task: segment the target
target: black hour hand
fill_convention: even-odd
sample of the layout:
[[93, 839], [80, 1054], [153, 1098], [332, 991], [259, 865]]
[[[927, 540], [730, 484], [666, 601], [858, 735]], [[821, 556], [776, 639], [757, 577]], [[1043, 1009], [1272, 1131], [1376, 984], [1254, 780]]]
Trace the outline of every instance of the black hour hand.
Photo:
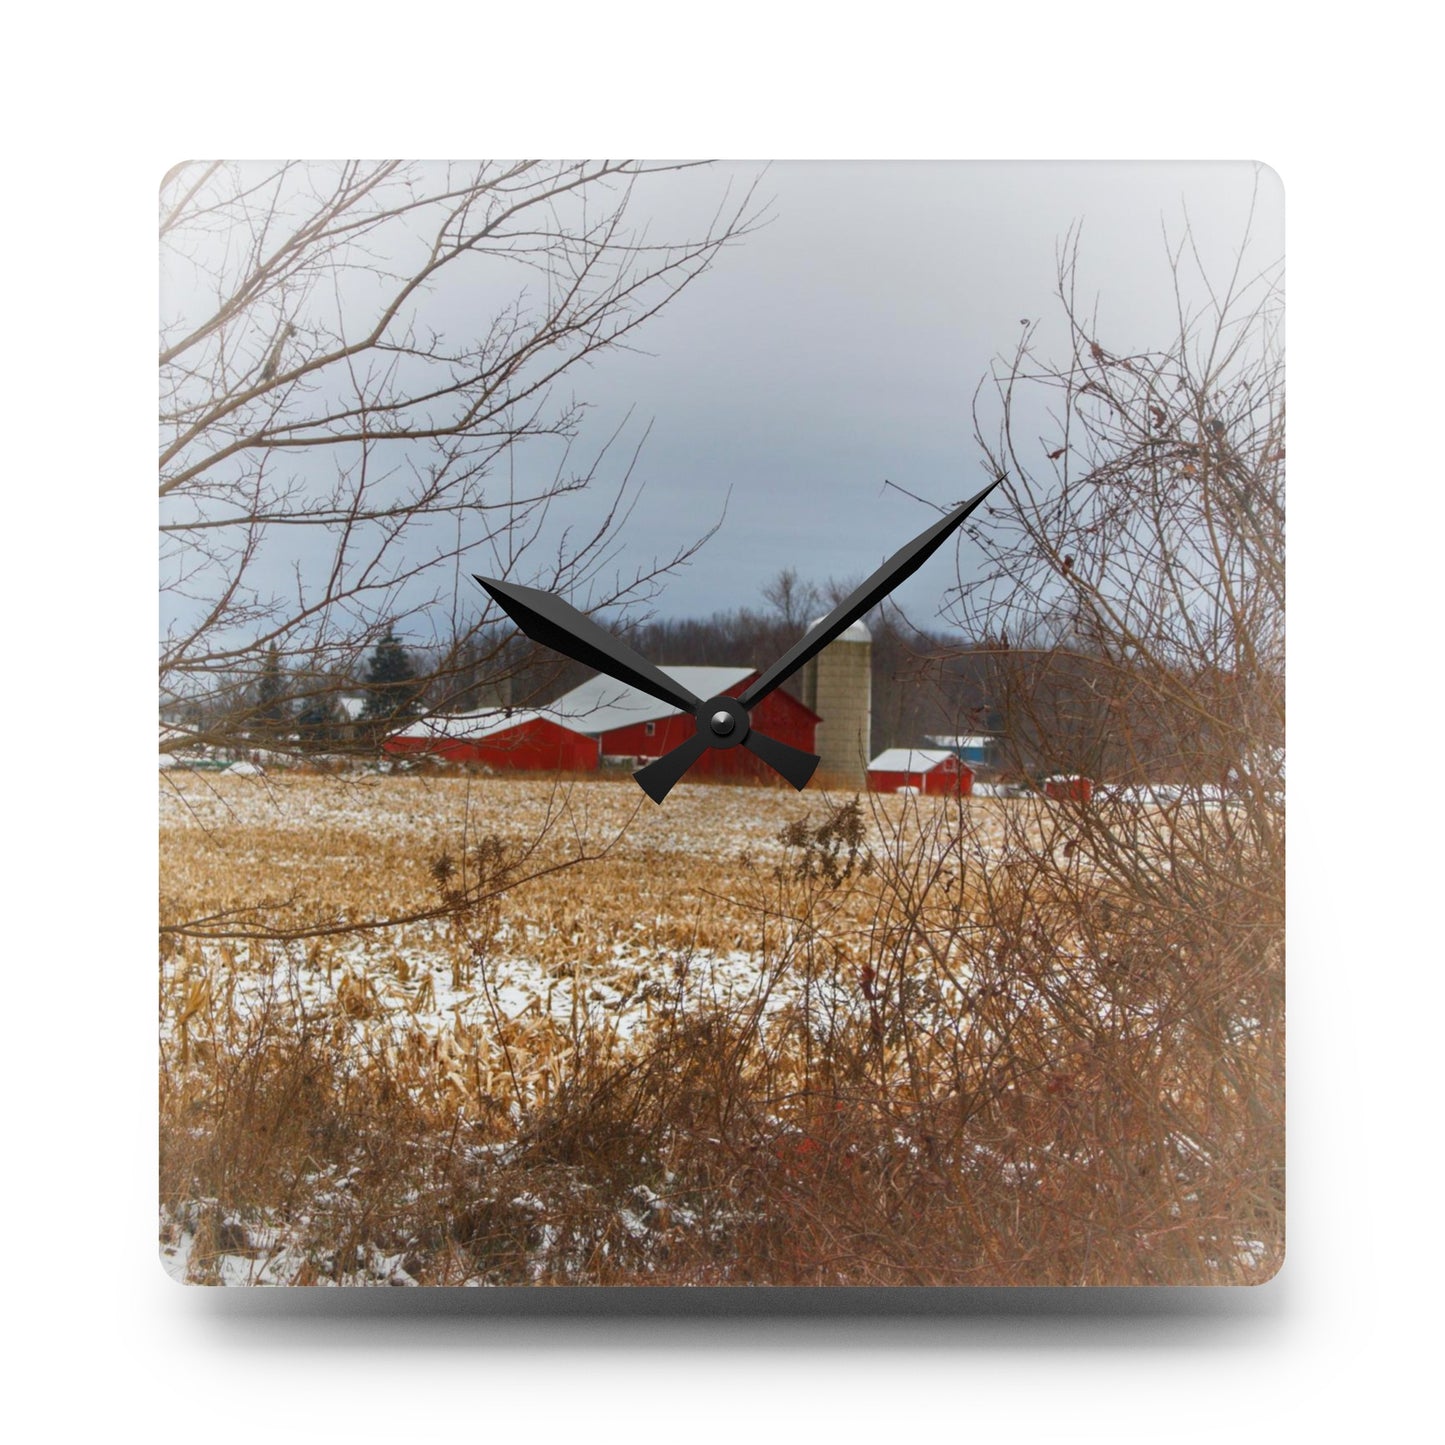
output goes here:
[[528, 637], [682, 710], [693, 713], [702, 700], [669, 677], [664, 672], [562, 599], [543, 590], [475, 575], [475, 579]]
[[575, 608], [553, 594], [519, 584], [476, 576], [476, 580], [528, 637], [692, 715], [697, 719], [697, 732], [686, 742], [635, 775], [639, 784], [659, 804], [685, 772], [709, 748], [745, 746], [799, 789], [806, 783], [820, 760], [751, 729], [747, 710], [734, 699], [723, 695], [705, 702]]

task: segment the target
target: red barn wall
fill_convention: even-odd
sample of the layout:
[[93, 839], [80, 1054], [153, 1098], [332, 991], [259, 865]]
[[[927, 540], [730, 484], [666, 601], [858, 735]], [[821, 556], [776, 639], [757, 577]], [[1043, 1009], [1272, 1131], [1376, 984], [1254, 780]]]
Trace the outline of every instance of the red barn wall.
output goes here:
[[975, 774], [971, 768], [957, 759], [949, 759], [930, 772], [926, 777], [924, 792], [932, 794], [939, 794], [956, 792], [966, 796], [971, 794]]
[[396, 754], [429, 754], [449, 762], [482, 765], [501, 771], [585, 772], [598, 769], [597, 741], [546, 719], [532, 719], [481, 739], [435, 739], [398, 737], [386, 740], [385, 751]]
[[870, 772], [869, 777], [869, 791], [895, 793], [906, 787], [914, 788], [926, 795], [942, 795], [956, 792], [966, 796], [971, 794], [975, 773], [956, 759], [949, 759], [924, 772], [915, 770], [911, 772], [890, 771]]
[[[675, 714], [656, 720], [649, 736], [647, 723], [635, 723], [603, 733], [601, 751], [604, 756], [636, 757], [647, 761], [660, 756], [694, 735], [695, 725], [691, 715]], [[750, 713], [755, 729], [791, 746], [809, 752], [814, 752], [818, 716], [780, 688], [769, 694]], [[740, 779], [755, 778], [781, 782], [773, 771], [741, 746], [728, 749], [708, 749], [689, 771], [688, 778]], [[755, 674], [728, 690], [728, 695], [739, 696]]]

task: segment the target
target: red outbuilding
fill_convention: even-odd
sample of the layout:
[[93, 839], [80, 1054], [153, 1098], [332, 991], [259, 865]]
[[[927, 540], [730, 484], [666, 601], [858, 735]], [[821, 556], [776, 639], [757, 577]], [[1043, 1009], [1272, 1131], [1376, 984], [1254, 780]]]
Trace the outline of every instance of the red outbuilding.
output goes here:
[[489, 710], [465, 714], [439, 715], [417, 721], [385, 740], [383, 751], [392, 756], [429, 755], [451, 763], [480, 765], [496, 771], [594, 772], [598, 765], [597, 740], [562, 723], [545, 710]]
[[1043, 789], [1046, 796], [1053, 800], [1086, 803], [1091, 801], [1093, 789], [1093, 780], [1082, 775], [1054, 775], [1044, 781]]
[[868, 787], [871, 792], [894, 793], [909, 791], [930, 795], [956, 793], [966, 795], [971, 794], [975, 773], [950, 750], [893, 748], [878, 755], [868, 766]]
[[[597, 738], [602, 759], [638, 766], [659, 757], [695, 734], [693, 716], [600, 673], [549, 705], [547, 710], [572, 728]], [[751, 710], [752, 725], [759, 731], [800, 750], [814, 753], [818, 715], [782, 689], [776, 689]], [[702, 700], [721, 695], [737, 697], [758, 674], [756, 669], [741, 667], [667, 666], [662, 671]], [[743, 747], [708, 749], [686, 774], [689, 779], [757, 779], [780, 783], [776, 774]]]

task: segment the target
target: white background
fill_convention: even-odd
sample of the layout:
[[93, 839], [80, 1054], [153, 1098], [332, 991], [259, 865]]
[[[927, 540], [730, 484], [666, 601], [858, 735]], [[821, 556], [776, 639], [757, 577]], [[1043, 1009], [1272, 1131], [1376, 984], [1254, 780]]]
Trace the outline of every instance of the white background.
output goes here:
[[[529, 22], [473, 7], [156, 6], [12, 23], [7, 207], [7, 420], [8, 826], [6, 1243], [11, 1414], [25, 1438], [281, 1439], [668, 1438], [1306, 1439], [1317, 1434], [1399, 1436], [1434, 1397], [1440, 1072], [1436, 1001], [1439, 785], [1432, 759], [1440, 559], [1437, 223], [1433, 48], [1397, 5], [1376, 5], [1343, 21], [1261, 5], [1034, 5], [985, 13], [902, 4], [855, 10], [770, 4], [704, 11], [671, 5], [548, 6]], [[1278, 1281], [1254, 1292], [1128, 1292], [880, 1302], [819, 1318], [819, 1301], [737, 1296], [690, 1311], [633, 1293], [610, 1315], [560, 1316], [551, 1299], [388, 1292], [237, 1294], [176, 1288], [157, 1265], [155, 1219], [153, 635], [154, 195], [162, 170], [185, 154], [567, 154], [582, 151], [657, 155], [1252, 158], [1274, 165], [1285, 181], [1291, 328], [1291, 1063], [1289, 1260]]]

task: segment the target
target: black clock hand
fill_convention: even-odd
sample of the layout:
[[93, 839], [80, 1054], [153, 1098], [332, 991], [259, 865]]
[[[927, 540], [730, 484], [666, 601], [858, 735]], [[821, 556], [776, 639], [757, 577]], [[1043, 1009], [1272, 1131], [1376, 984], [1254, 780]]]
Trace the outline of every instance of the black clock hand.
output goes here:
[[[810, 660], [906, 578], [914, 574], [1002, 480], [1001, 476], [902, 548], [740, 694], [737, 702], [749, 710]], [[697, 736], [677, 746], [634, 776], [659, 803], [701, 753], [702, 747]], [[751, 734], [743, 743], [801, 789], [810, 777], [817, 760], [806, 754], [800, 756], [813, 760], [807, 770], [796, 777], [752, 743], [759, 735]], [[774, 747], [783, 746], [768, 738], [764, 741]]]
[[657, 772], [659, 760], [635, 773], [640, 786], [659, 802], [707, 748], [744, 745], [800, 790], [809, 780], [820, 759], [752, 730], [747, 713], [732, 698], [718, 698], [706, 703], [558, 596], [541, 590], [474, 575], [476, 579], [527, 636], [695, 716], [699, 732], [667, 754], [668, 765]]
[[826, 617], [816, 624], [790, 649], [740, 695], [739, 700], [749, 710], [780, 685], [918, 569], [984, 500], [1004, 478], [1000, 477], [906, 545], [879, 568]]
[[694, 713], [703, 701], [561, 598], [542, 590], [474, 575], [477, 582], [489, 593], [527, 636], [575, 660], [588, 665], [688, 713]]
[[657, 759], [634, 772], [633, 777], [643, 789], [656, 803], [661, 804], [672, 788], [709, 747], [711, 743], [700, 727], [692, 736]]
[[[714, 728], [723, 710], [719, 709], [706, 723], [700, 722], [698, 731], [693, 736], [634, 773], [634, 777], [654, 801], [661, 803], [672, 788], [709, 747], [721, 744], [709, 736], [709, 722]], [[739, 709], [740, 717], [733, 715], [734, 726], [746, 729], [740, 743], [800, 791], [806, 785], [821, 760], [818, 756], [792, 747], [751, 728], [745, 710]], [[730, 745], [735, 739], [726, 738], [722, 745]]]

